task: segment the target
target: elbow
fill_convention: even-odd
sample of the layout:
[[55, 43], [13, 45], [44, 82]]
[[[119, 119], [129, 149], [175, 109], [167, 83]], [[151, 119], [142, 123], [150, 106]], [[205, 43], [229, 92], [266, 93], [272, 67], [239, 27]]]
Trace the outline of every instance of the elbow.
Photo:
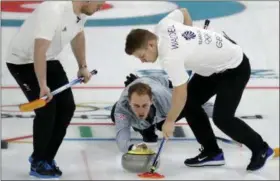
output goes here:
[[127, 153], [128, 149], [127, 144], [126, 144], [122, 141], [117, 141], [117, 146], [120, 152], [125, 153]]
[[119, 148], [120, 152], [125, 153], [127, 153], [128, 152], [128, 148], [125, 146], [119, 146]]
[[120, 152], [124, 154], [128, 152], [128, 150], [124, 148], [119, 151], [122, 151]]

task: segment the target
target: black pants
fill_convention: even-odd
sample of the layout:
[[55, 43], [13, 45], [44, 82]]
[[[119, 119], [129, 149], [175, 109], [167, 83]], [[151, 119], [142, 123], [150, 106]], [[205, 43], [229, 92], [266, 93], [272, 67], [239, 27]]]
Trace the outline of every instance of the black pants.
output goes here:
[[251, 70], [248, 58], [243, 54], [243, 62], [236, 68], [227, 70], [222, 73], [214, 74], [208, 77], [204, 77], [194, 73], [194, 75], [188, 84], [188, 96], [186, 104], [183, 111], [188, 122], [193, 132], [199, 143], [203, 146], [205, 150], [216, 151], [218, 147], [215, 137], [208, 118], [202, 107], [202, 105], [208, 101], [212, 96], [216, 95], [216, 99], [214, 104], [213, 117], [213, 121], [216, 126], [227, 135], [233, 139], [245, 145], [253, 151], [257, 150], [263, 146], [263, 138], [239, 118], [235, 117], [235, 113], [242, 97], [243, 92], [250, 77]]
[[[34, 161], [45, 160], [49, 161], [49, 162], [53, 160], [66, 134], [67, 128], [73, 116], [75, 109], [75, 104], [73, 96], [71, 89], [67, 89], [59, 94], [55, 95], [51, 101], [44, 107], [35, 110], [35, 117], [33, 121], [33, 148], [34, 150], [32, 154]], [[7, 63], [7, 66], [10, 72], [15, 79], [18, 84], [26, 97], [30, 101], [39, 98], [40, 90], [39, 86], [34, 69], [34, 64], [15, 65]], [[51, 91], [64, 85], [68, 83], [68, 79], [66, 74], [62, 66], [59, 61], [55, 60], [56, 61], [47, 61], [47, 84], [51, 90]]]

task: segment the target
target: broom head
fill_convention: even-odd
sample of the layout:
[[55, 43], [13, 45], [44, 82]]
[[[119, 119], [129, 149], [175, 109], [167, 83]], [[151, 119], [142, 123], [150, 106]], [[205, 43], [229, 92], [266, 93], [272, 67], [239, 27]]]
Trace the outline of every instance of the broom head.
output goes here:
[[152, 179], [160, 179], [164, 178], [164, 175], [162, 175], [156, 172], [154, 172], [156, 168], [153, 166], [150, 171], [151, 172], [147, 172], [139, 174], [137, 175], [141, 178]]
[[152, 179], [160, 179], [164, 178], [164, 175], [162, 175], [156, 172], [147, 172], [143, 173], [137, 175], [141, 178]]
[[21, 112], [29, 112], [42, 107], [46, 105], [46, 101], [42, 99], [38, 99], [24, 104], [19, 105], [19, 108]]

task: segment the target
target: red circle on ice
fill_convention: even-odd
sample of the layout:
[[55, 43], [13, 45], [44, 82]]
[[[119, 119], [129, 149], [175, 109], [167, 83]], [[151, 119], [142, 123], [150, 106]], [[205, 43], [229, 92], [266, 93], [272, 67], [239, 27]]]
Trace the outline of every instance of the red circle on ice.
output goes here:
[[[25, 5], [35, 5], [40, 3], [44, 1], [5, 1], [3, 2], [2, 0], [1, 5], [1, 11], [4, 12], [21, 13], [29, 13], [33, 12], [34, 8], [25, 7]], [[102, 10], [104, 10], [111, 9], [113, 6], [109, 4], [105, 3], [101, 9]]]

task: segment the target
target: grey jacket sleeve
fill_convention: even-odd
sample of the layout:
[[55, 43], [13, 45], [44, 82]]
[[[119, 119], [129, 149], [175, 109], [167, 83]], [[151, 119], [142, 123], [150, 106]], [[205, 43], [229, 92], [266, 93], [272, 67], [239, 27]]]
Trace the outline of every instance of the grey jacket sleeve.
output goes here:
[[130, 129], [131, 125], [129, 120], [129, 116], [126, 115], [126, 114], [119, 112], [115, 112], [114, 116], [115, 118], [116, 136], [116, 142], [118, 147], [120, 151], [126, 153], [131, 145], [130, 141], [131, 137], [131, 134]]

